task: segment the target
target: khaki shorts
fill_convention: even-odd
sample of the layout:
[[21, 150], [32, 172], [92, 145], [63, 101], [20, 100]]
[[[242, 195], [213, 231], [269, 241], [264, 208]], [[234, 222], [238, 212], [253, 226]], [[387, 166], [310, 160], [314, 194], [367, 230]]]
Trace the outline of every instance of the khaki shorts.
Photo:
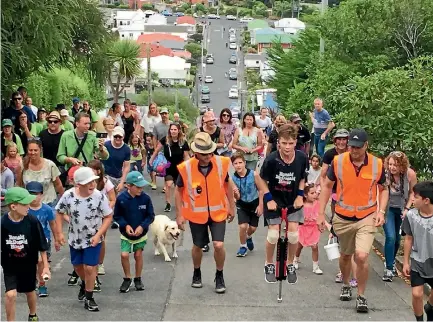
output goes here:
[[347, 255], [351, 255], [355, 253], [355, 251], [360, 252], [369, 253], [372, 247], [375, 235], [377, 231], [377, 227], [375, 227], [375, 215], [372, 214], [359, 221], [352, 221], [343, 219], [336, 214], [333, 219], [333, 228], [335, 233], [338, 237], [340, 246], [340, 253]]

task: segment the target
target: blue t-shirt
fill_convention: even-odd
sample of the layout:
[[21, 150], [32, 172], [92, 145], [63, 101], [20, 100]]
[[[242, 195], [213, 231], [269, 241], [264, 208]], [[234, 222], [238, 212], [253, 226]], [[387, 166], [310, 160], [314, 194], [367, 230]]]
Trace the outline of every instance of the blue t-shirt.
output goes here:
[[130, 148], [127, 144], [123, 144], [121, 148], [114, 148], [111, 141], [106, 141], [105, 146], [109, 153], [109, 157], [107, 160], [103, 160], [102, 162], [104, 166], [105, 170], [105, 174], [112, 177], [120, 179], [122, 177], [122, 173], [123, 163], [126, 161], [130, 161], [131, 156], [131, 152]]
[[316, 110], [314, 110], [314, 119], [313, 123], [314, 127], [314, 131], [315, 135], [320, 135], [324, 133], [327, 128], [329, 123], [331, 120], [331, 118], [327, 110], [323, 109], [319, 112]]
[[46, 204], [42, 204], [41, 208], [37, 210], [32, 210], [34, 209], [29, 208], [28, 213], [29, 214], [34, 216], [37, 217], [42, 226], [43, 230], [44, 233], [47, 240], [51, 240], [51, 232], [49, 224], [51, 221], [55, 220], [54, 212], [52, 208]]

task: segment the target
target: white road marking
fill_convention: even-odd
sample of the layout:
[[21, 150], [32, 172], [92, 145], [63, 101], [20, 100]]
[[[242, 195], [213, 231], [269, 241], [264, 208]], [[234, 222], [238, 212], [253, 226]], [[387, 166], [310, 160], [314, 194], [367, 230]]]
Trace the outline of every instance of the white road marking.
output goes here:
[[55, 271], [59, 271], [62, 267], [63, 262], [68, 258], [64, 257], [53, 267], [52, 271], [57, 272]]

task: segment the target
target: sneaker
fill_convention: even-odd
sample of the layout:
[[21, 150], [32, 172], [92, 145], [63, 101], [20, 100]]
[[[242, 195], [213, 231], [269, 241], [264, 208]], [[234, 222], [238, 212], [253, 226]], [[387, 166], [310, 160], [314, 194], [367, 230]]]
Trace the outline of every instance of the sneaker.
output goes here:
[[198, 268], [198, 270], [195, 269], [193, 275], [192, 282], [191, 286], [194, 288], [202, 288], [202, 285], [201, 272]]
[[29, 315], [28, 317], [28, 321], [39, 321], [39, 319], [37, 315], [32, 315], [34, 316]]
[[265, 281], [268, 283], [275, 283], [277, 282], [275, 274], [276, 273], [275, 269], [275, 265], [273, 264], [268, 264], [264, 266]]
[[99, 264], [98, 267], [98, 275], [105, 275], [105, 269], [104, 264]]
[[397, 277], [398, 275], [397, 269], [395, 263], [394, 263], [392, 271], [394, 277]]
[[427, 321], [433, 321], [433, 304], [432, 306], [428, 300], [424, 306], [424, 310], [426, 313], [427, 317]]
[[134, 284], [136, 291], [141, 291], [145, 289], [145, 288], [142, 282], [141, 277], [137, 277], [135, 278], [134, 279]]
[[338, 272], [335, 278], [335, 282], [338, 283], [342, 283], [343, 281], [343, 277], [341, 272]]
[[166, 203], [166, 208], [165, 206], [164, 212], [170, 212], [171, 211], [171, 207], [170, 203]]
[[254, 243], [252, 237], [248, 238], [247, 238], [246, 242], [248, 250], [250, 251], [254, 250]]
[[119, 224], [117, 222], [113, 221], [111, 227], [111, 229], [118, 229], [119, 228]]
[[358, 284], [357, 279], [354, 278], [353, 277], [349, 283], [352, 288], [357, 288]]
[[323, 271], [321, 270], [319, 266], [315, 266], [317, 267], [313, 267], [313, 273], [317, 275], [323, 275]]
[[247, 255], [248, 251], [249, 250], [245, 247], [240, 247], [238, 251], [236, 256], [239, 257], [245, 257]]
[[151, 185], [151, 189], [153, 190], [157, 190], [157, 188], [156, 184], [152, 183]]
[[38, 288], [38, 296], [41, 297], [46, 297], [48, 296], [47, 287], [44, 285], [40, 285]]
[[205, 245], [202, 249], [203, 252], [209, 252], [209, 245]]
[[392, 270], [386, 269], [385, 268], [384, 274], [382, 278], [383, 281], [388, 282], [392, 282], [393, 280], [394, 275]]
[[287, 282], [290, 284], [296, 284], [297, 282], [297, 277], [296, 270], [293, 264], [289, 264], [288, 266], [287, 264]]
[[352, 289], [350, 285], [343, 285], [341, 289], [340, 298], [341, 301], [350, 301], [352, 298]]
[[293, 262], [293, 265], [297, 271], [299, 268], [299, 261], [295, 258]]
[[366, 298], [364, 296], [358, 295], [356, 301], [356, 309], [358, 313], [366, 313], [369, 311]]
[[226, 288], [225, 285], [223, 274], [222, 272], [218, 272], [218, 270], [215, 276], [215, 292], [220, 294], [225, 293]]
[[85, 299], [84, 307], [89, 311], [99, 311], [99, 308], [94, 299], [95, 298], [90, 298], [92, 299]]
[[119, 290], [120, 290], [121, 293], [125, 293], [129, 292], [131, 284], [132, 284], [132, 280], [129, 278], [123, 278], [123, 281], [121, 285]]
[[83, 301], [85, 297], [85, 290], [84, 285], [81, 285], [80, 288], [78, 295], [78, 299], [79, 301]]
[[98, 278], [96, 278], [94, 286], [94, 288], [93, 292], [99, 292], [97, 293], [101, 292], [101, 286], [100, 286], [101, 284]]
[[77, 276], [75, 272], [67, 274], [70, 276], [70, 277], [67, 283], [68, 283], [68, 286], [74, 286], [78, 285], [78, 278], [79, 280], [78, 274]]

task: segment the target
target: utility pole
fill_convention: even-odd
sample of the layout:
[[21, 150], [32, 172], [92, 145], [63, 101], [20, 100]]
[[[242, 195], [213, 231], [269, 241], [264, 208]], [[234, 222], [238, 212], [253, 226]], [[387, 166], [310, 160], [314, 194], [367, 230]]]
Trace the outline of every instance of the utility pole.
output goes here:
[[176, 112], [179, 112], [178, 99], [178, 90], [176, 87], [175, 96], [175, 104]]
[[295, 4], [295, 0], [292, 0], [292, 1], [291, 5], [292, 3], [291, 10], [291, 18], [294, 18], [294, 12]]
[[149, 107], [152, 102], [152, 88], [151, 69], [151, 58], [150, 60], [151, 52], [151, 44], [149, 43], [147, 43], [147, 80], [148, 98], [148, 105]]
[[[322, 0], [321, 5], [321, 15], [324, 15], [326, 10], [328, 6], [328, 0]], [[323, 37], [321, 37], [320, 40], [320, 53], [323, 55], [325, 48], [325, 43]]]

